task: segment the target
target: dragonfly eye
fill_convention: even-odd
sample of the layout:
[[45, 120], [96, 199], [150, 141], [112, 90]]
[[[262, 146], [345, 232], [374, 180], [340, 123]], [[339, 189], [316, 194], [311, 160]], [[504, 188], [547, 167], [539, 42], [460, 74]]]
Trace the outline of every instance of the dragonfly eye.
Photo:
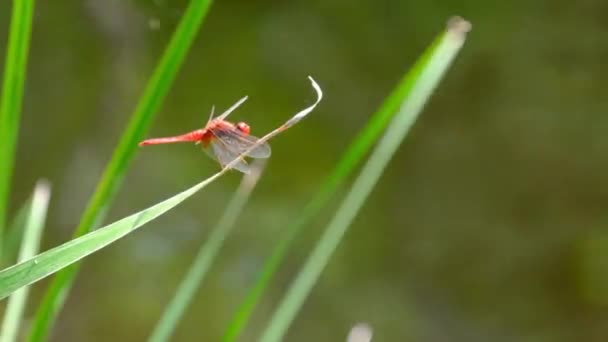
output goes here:
[[243, 133], [248, 135], [250, 132], [250, 126], [247, 124], [243, 122], [240, 122], [236, 124], [236, 128]]

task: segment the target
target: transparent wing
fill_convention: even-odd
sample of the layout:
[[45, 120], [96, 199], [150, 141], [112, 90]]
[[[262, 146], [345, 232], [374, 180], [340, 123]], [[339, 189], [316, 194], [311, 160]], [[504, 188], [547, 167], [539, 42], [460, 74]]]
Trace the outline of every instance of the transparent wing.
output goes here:
[[[216, 159], [221, 165], [223, 167], [237, 158], [241, 154], [236, 154], [232, 151], [226, 148], [222, 141], [215, 139], [211, 143], [211, 151], [204, 149], [208, 154]], [[249, 164], [243, 160], [238, 161], [232, 168], [237, 170], [243, 173], [248, 174], [250, 170]]]
[[[240, 133], [240, 131], [233, 129], [214, 129], [211, 129], [211, 131], [217, 139], [221, 141], [230, 152], [234, 154], [239, 155], [243, 153], [253, 146], [259, 139], [257, 137]], [[271, 154], [271, 149], [268, 143], [263, 143], [248, 153], [247, 156], [253, 158], [269, 158]]]

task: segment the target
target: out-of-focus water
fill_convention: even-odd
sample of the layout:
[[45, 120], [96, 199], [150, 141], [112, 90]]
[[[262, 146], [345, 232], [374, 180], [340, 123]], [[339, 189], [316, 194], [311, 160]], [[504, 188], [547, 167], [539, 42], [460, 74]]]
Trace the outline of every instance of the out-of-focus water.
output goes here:
[[[608, 206], [608, 101], [604, 90], [608, 89], [608, 5], [601, 1], [391, 1], [216, 1], [148, 136], [180, 134], [204, 125], [212, 104], [222, 111], [245, 94], [251, 97], [231, 118], [248, 122], [259, 136], [314, 100], [306, 75], [313, 75], [325, 90], [325, 100], [308, 119], [271, 142], [274, 152], [262, 181], [176, 334], [175, 341], [216, 341], [286, 225], [297, 216], [355, 135], [416, 58], [455, 13], [469, 19], [474, 26], [466, 46], [366, 204], [291, 329], [287, 341], [344, 341], [351, 327], [360, 321], [370, 324], [378, 341], [605, 341], [608, 337], [605, 329], [608, 300], [606, 210]], [[51, 180], [54, 191], [44, 243], [46, 249], [68, 240], [153, 68], [183, 12], [187, 1], [37, 1], [11, 209], [15, 210], [28, 195], [39, 176]], [[54, 332], [53, 341], [140, 341], [148, 335], [196, 252], [239, 182], [235, 172], [134, 234], [88, 258]], [[139, 150], [107, 222], [157, 202], [197, 182], [219, 168], [192, 145], [166, 145]], [[241, 340], [253, 342], [331, 214], [335, 201], [299, 238]], [[0, 62], [4, 63], [10, 2], [0, 2]], [[36, 284], [30, 309], [37, 303], [46, 282]]]

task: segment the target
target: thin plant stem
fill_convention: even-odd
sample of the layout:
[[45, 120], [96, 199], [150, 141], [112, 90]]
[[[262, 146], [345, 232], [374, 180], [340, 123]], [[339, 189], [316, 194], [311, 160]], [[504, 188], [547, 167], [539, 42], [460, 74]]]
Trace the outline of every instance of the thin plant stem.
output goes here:
[[[39, 181], [35, 188], [26, 224], [18, 260], [20, 262], [33, 257], [38, 252], [50, 196], [50, 186], [44, 181]], [[25, 307], [29, 291], [29, 287], [25, 286], [14, 292], [9, 298], [4, 318], [0, 332], [0, 342], [13, 342], [17, 340], [19, 329], [22, 325], [23, 314]]]
[[3, 255], [1, 248], [4, 241], [4, 233], [7, 222], [8, 202], [10, 194], [10, 185], [13, 172], [15, 156], [23, 98], [28, 54], [35, 0], [12, 1], [12, 11], [10, 28], [2, 89], [0, 100], [0, 171], [0, 218], [0, 261]]
[[352, 222], [383, 173], [387, 165], [405, 137], [460, 49], [470, 28], [470, 24], [462, 19], [450, 19], [447, 30], [441, 43], [429, 63], [405, 100], [396, 116], [388, 127], [386, 132], [374, 150], [342, 203], [315, 246], [275, 311], [260, 338], [260, 342], [277, 342], [283, 340], [284, 336], [299, 310]]
[[161, 342], [168, 341], [173, 333], [213, 262], [225, 240], [234, 227], [237, 219], [245, 206], [263, 171], [264, 165], [262, 159], [260, 162], [253, 165], [252, 172], [244, 176], [239, 186], [207, 240], [203, 243], [197, 254], [193, 263], [185, 276], [182, 280], [174, 296], [166, 308], [161, 318], [155, 327], [148, 342]]
[[[163, 101], [168, 93], [194, 39], [211, 5], [211, 0], [191, 0], [187, 9], [142, 95], [127, 127], [120, 140], [99, 182], [95, 191], [82, 216], [79, 224], [72, 237], [79, 237], [89, 232], [99, 226], [111, 204], [120, 186], [137, 148], [137, 142], [141, 140], [151, 124]], [[63, 305], [79, 269], [78, 265], [73, 265], [57, 274], [50, 284], [36, 313], [28, 341], [46, 341], [50, 329]]]
[[227, 342], [236, 341], [245, 327], [262, 295], [285, 258], [294, 240], [305, 226], [328, 202], [340, 186], [345, 182], [369, 151], [377, 139], [393, 117], [403, 100], [410, 92], [412, 87], [416, 82], [445, 35], [442, 33], [425, 51], [419, 58], [411, 69], [402, 78], [395, 89], [385, 100], [378, 110], [371, 118], [364, 128], [355, 138], [331, 173], [322, 184], [319, 190], [311, 200], [286, 228], [284, 235], [273, 248], [269, 257], [265, 262], [258, 277], [237, 309], [225, 331], [222, 341]]

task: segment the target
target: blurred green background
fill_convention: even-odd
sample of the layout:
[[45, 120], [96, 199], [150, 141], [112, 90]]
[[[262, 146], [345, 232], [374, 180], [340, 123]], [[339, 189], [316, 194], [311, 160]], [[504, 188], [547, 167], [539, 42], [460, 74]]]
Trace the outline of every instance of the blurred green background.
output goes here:
[[[221, 111], [246, 94], [251, 97], [231, 118], [251, 123], [252, 133], [260, 136], [314, 100], [306, 75], [313, 75], [323, 88], [326, 96], [320, 107], [300, 125], [273, 140], [273, 156], [250, 203], [175, 335], [175, 341], [217, 341], [284, 228], [309, 200], [344, 149], [420, 53], [443, 28], [450, 15], [459, 14], [474, 24], [466, 46], [365, 206], [289, 332], [288, 341], [343, 341], [352, 324], [365, 321], [373, 326], [377, 341], [608, 341], [608, 233], [605, 228], [608, 203], [608, 96], [608, 3], [599, 0], [490, 2], [475, 0], [453, 1], [264, 1], [228, 0], [215, 2], [149, 136], [173, 135], [202, 127], [213, 104]], [[11, 206], [12, 213], [26, 199], [39, 176], [49, 178], [54, 190], [43, 250], [68, 240], [155, 64], [183, 12], [186, 1], [65, 0], [37, 1]], [[139, 341], [147, 337], [195, 254], [240, 181], [234, 172], [145, 228], [88, 258], [54, 330], [53, 341]], [[218, 170], [218, 166], [193, 146], [183, 144], [140, 149], [106, 223], [167, 198]], [[299, 238], [241, 340], [253, 342], [332, 213], [336, 200]], [[0, 1], [0, 62], [4, 63], [11, 2]], [[36, 305], [47, 281], [35, 285], [28, 315]]]

